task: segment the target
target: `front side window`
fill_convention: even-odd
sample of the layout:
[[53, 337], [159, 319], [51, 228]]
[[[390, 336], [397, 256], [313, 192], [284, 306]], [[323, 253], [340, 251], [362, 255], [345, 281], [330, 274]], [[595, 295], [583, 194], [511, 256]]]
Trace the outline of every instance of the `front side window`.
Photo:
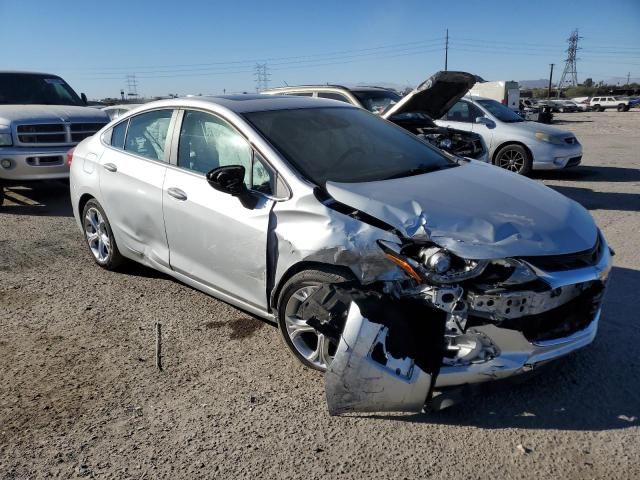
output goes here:
[[220, 166], [241, 165], [245, 168], [245, 183], [248, 188], [268, 194], [273, 193], [275, 174], [252, 148], [247, 140], [225, 121], [214, 115], [197, 111], [185, 111], [180, 132], [178, 151], [178, 166], [187, 169], [204, 174]]
[[322, 107], [285, 110], [263, 111], [246, 113], [245, 117], [282, 155], [296, 170], [316, 184], [324, 186], [327, 181], [342, 182], [368, 182], [421, 174], [457, 165], [439, 151], [423, 142], [407, 131], [360, 108]]
[[522, 117], [509, 108], [494, 100], [486, 99], [480, 100], [475, 100], [479, 105], [487, 110], [495, 117], [499, 120], [506, 123], [514, 123], [526, 121]]
[[167, 134], [172, 114], [172, 110], [158, 110], [137, 115], [129, 119], [129, 126], [126, 137], [125, 150], [149, 159], [165, 161], [165, 150]]
[[317, 98], [322, 98], [340, 101], [348, 103], [350, 103], [348, 99], [342, 94], [333, 92], [318, 92], [317, 96], [319, 97]]

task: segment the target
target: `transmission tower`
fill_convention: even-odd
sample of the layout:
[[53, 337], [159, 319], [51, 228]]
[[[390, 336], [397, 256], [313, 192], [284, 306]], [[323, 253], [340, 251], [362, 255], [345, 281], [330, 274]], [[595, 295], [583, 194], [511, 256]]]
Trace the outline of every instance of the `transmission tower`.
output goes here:
[[268, 72], [267, 63], [263, 64], [256, 64], [254, 73], [256, 85], [256, 91], [259, 92], [268, 89], [268, 86], [270, 74]]
[[130, 98], [137, 98], [138, 94], [137, 89], [138, 83], [135, 74], [131, 74], [126, 76], [127, 88], [127, 96]]
[[571, 33], [571, 35], [568, 40], [569, 46], [567, 49], [567, 57], [565, 61], [565, 66], [559, 83], [558, 84], [558, 97], [561, 89], [566, 86], [578, 86], [577, 73], [577, 62], [578, 40], [584, 38], [578, 35], [578, 28]]

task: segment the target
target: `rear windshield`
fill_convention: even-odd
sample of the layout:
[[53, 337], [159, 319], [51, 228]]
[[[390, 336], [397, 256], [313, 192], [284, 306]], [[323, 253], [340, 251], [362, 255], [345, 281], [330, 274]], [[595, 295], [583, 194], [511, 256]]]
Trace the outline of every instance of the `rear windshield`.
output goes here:
[[383, 90], [379, 91], [368, 91], [352, 90], [351, 92], [355, 95], [365, 109], [377, 114], [381, 114], [391, 106], [398, 102], [402, 97], [398, 94], [396, 92]]
[[10, 73], [0, 73], [0, 104], [23, 105], [37, 104], [52, 105], [75, 105], [82, 106], [83, 102], [68, 84], [60, 77], [34, 74]]
[[437, 150], [401, 128], [358, 108], [324, 108], [264, 111], [244, 114], [246, 119], [304, 176], [322, 187], [327, 181], [342, 182], [368, 182], [421, 174], [457, 165]]
[[506, 123], [513, 123], [526, 121], [512, 110], [498, 102], [494, 100], [486, 99], [481, 100], [476, 100], [474, 101], [483, 107], [499, 120]]

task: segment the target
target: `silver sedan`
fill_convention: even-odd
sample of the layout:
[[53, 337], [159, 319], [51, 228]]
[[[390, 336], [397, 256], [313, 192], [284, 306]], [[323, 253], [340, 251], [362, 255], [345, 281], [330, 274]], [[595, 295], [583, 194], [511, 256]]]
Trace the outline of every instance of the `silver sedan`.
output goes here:
[[333, 414], [348, 411], [420, 410], [434, 393], [522, 373], [591, 343], [596, 333], [602, 296], [611, 261], [609, 247], [588, 213], [578, 204], [540, 184], [486, 164], [445, 154], [407, 131], [364, 110], [330, 101], [293, 97], [241, 96], [169, 100], [151, 103], [123, 115], [76, 148], [71, 157], [71, 197], [74, 214], [93, 259], [103, 268], [118, 269], [126, 259], [140, 262], [233, 305], [278, 324], [286, 345], [303, 364], [325, 372], [329, 411]]

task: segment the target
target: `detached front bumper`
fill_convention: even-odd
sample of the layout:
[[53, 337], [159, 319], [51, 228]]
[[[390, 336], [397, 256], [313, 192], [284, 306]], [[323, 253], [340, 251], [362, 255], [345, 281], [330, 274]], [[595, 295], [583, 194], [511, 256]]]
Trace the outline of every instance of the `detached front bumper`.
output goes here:
[[[589, 265], [568, 270], [544, 271], [531, 262], [530, 266], [540, 280], [547, 284], [548, 290], [532, 291], [526, 302], [517, 303], [517, 299], [529, 294], [524, 290], [495, 294], [491, 304], [497, 314], [504, 306], [508, 317], [496, 320], [478, 317], [477, 303], [467, 297], [470, 307], [466, 330], [449, 327], [454, 310], [447, 314], [445, 309], [424, 309], [404, 298], [396, 299], [393, 309], [388, 306], [389, 300], [378, 295], [368, 302], [356, 299], [351, 304], [335, 357], [326, 374], [325, 382], [328, 406], [331, 414], [360, 411], [420, 411], [435, 391], [477, 385], [491, 381], [505, 379], [526, 373], [590, 344], [595, 338], [601, 313], [600, 307], [612, 262], [611, 251], [602, 236], [594, 248], [594, 260]], [[584, 255], [580, 254], [576, 262], [583, 261]], [[514, 315], [515, 308], [525, 313]], [[443, 337], [450, 340], [444, 347]]]
[[[0, 148], [0, 180], [11, 181], [24, 181], [58, 179], [67, 179], [69, 176], [69, 169], [65, 161], [67, 151], [73, 146], [67, 147], [52, 147], [30, 148], [6, 147]], [[8, 166], [3, 165], [8, 163]]]

